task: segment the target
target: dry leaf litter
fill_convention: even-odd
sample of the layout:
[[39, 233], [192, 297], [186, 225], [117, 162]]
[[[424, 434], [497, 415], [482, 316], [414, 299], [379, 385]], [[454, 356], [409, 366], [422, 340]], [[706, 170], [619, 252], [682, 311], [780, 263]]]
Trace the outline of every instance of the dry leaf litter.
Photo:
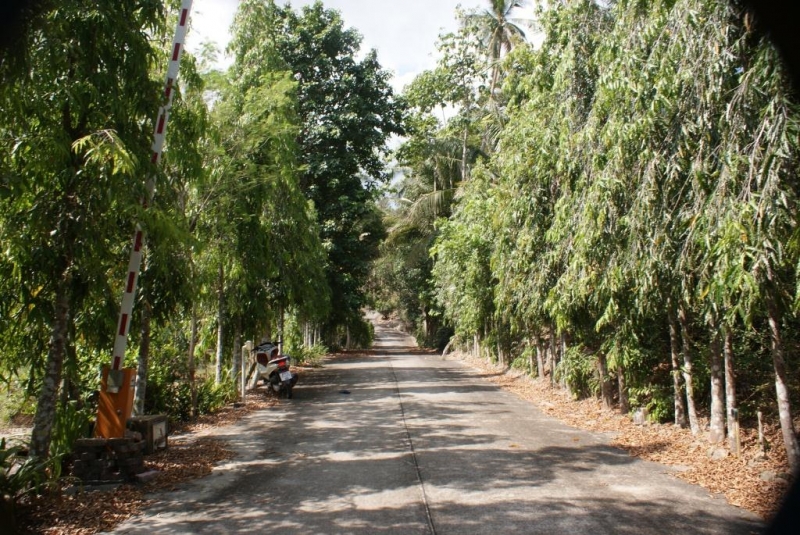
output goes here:
[[181, 483], [210, 474], [215, 465], [234, 456], [224, 442], [203, 434], [216, 428], [231, 424], [252, 412], [273, 406], [278, 402], [266, 389], [260, 388], [249, 393], [244, 407], [229, 405], [214, 414], [201, 416], [193, 423], [179, 425], [172, 429], [169, 439], [169, 447], [145, 457], [146, 469], [158, 472], [156, 476], [148, 482], [139, 484], [126, 484], [109, 491], [90, 491], [69, 483], [60, 491], [25, 500], [20, 505], [19, 523], [22, 533], [56, 535], [87, 535], [107, 531], [124, 521], [139, 514], [151, 501], [147, 495], [158, 492], [176, 490]]

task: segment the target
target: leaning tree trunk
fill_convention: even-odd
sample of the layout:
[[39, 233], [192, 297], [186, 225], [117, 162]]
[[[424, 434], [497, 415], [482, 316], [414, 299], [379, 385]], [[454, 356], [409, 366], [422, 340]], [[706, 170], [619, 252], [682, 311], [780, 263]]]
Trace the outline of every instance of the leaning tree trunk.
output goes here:
[[145, 297], [141, 311], [141, 338], [138, 357], [133, 410], [133, 414], [139, 416], [143, 415], [145, 411], [145, 402], [147, 382], [147, 374], [149, 362], [149, 354], [151, 338], [151, 325], [152, 309], [149, 300]]
[[731, 329], [727, 325], [724, 329], [724, 342], [723, 346], [724, 358], [725, 388], [727, 415], [727, 428], [729, 445], [732, 451], [736, 451], [738, 447], [736, 433], [736, 419], [732, 412], [737, 408], [733, 346]]
[[722, 443], [725, 438], [725, 416], [724, 397], [723, 374], [723, 366], [720, 343], [720, 339], [716, 325], [712, 325], [711, 341], [710, 346], [711, 403], [710, 416], [710, 430], [709, 441], [715, 444]]
[[689, 332], [689, 328], [686, 310], [680, 305], [678, 313], [678, 317], [681, 327], [683, 360], [684, 362], [683, 374], [686, 390], [687, 410], [691, 432], [695, 435], [699, 433], [700, 429], [695, 404], [693, 388], [693, 357]]
[[683, 390], [681, 385], [680, 350], [678, 327], [674, 314], [670, 308], [668, 315], [670, 340], [670, 347], [674, 396], [675, 425], [685, 429], [688, 425]]
[[55, 311], [42, 386], [39, 394], [30, 443], [30, 456], [42, 459], [49, 457], [49, 451], [56, 414], [58, 389], [61, 382], [65, 352], [70, 309], [70, 288], [72, 280], [71, 267], [67, 261], [67, 266], [64, 270], [59, 280], [55, 298]]
[[775, 374], [775, 381], [780, 423], [786, 451], [791, 469], [795, 470], [800, 464], [800, 449], [793, 424], [789, 390], [787, 384], [787, 378], [782, 337], [780, 326], [780, 313], [773, 297], [770, 294], [767, 298], [767, 310], [772, 342], [772, 355]]

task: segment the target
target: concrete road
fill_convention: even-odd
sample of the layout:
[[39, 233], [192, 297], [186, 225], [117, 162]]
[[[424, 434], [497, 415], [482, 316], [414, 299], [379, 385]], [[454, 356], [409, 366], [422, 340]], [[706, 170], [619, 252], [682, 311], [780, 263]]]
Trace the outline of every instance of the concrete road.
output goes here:
[[553, 534], [748, 534], [762, 531], [756, 517], [726, 504], [724, 500], [672, 477], [666, 467], [634, 459], [621, 450], [610, 447], [606, 436], [572, 429], [539, 412], [534, 406], [476, 377], [475, 372], [457, 362], [408, 352], [412, 340], [396, 332], [377, 328], [374, 354], [339, 358], [304, 379], [295, 389], [295, 398], [216, 433], [238, 451], [238, 457], [181, 490], [160, 495], [145, 515], [122, 524], [114, 533], [139, 534], [224, 533], [349, 534], [487, 534], [510, 533]]

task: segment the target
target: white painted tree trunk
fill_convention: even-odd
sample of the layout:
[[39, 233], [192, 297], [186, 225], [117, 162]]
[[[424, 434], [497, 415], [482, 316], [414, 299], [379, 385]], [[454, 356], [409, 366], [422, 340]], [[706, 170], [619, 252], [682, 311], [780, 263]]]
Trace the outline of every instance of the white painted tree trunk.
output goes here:
[[731, 450], [738, 453], [739, 449], [738, 438], [738, 418], [734, 417], [734, 412], [737, 408], [736, 389], [736, 384], [734, 361], [734, 355], [731, 329], [727, 325], [724, 329], [724, 342], [723, 347], [725, 380], [727, 425], [729, 446]]
[[709, 349], [710, 355], [711, 402], [710, 415], [710, 428], [709, 441], [714, 444], [722, 443], [725, 439], [725, 416], [723, 363], [719, 333], [717, 326], [712, 325], [711, 342]]
[[780, 314], [772, 296], [767, 299], [768, 318], [772, 343], [772, 353], [775, 376], [776, 395], [783, 439], [790, 466], [793, 471], [800, 465], [800, 449], [793, 423], [789, 389], [787, 385], [787, 377], [780, 323]]
[[690, 339], [688, 321], [685, 309], [679, 306], [678, 317], [681, 327], [683, 360], [684, 362], [683, 374], [686, 391], [687, 410], [691, 432], [696, 435], [700, 430], [695, 404], [693, 386], [693, 357]]
[[[678, 326], [674, 314], [671, 309], [668, 313], [670, 342], [670, 347], [673, 385], [674, 403], [675, 425], [685, 429], [688, 425], [683, 390], [681, 383], [680, 354], [680, 347]], [[668, 307], [672, 306], [668, 301]]]

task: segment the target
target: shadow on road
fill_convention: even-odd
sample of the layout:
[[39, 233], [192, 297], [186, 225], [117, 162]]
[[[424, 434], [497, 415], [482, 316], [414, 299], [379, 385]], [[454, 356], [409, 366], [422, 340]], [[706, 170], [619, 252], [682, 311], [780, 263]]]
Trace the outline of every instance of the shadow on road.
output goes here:
[[[520, 425], [519, 402], [469, 369], [410, 352], [404, 336], [383, 331], [378, 348], [369, 353], [349, 354], [327, 362], [325, 367], [303, 377], [293, 399], [260, 414], [249, 424], [250, 434], [231, 434], [239, 451], [250, 452], [247, 462], [233, 463], [221, 483], [214, 483], [214, 474], [188, 491], [161, 496], [143, 533], [243, 533], [247, 532], [389, 534], [429, 533], [410, 444], [411, 435], [437, 534], [518, 533], [665, 534], [669, 533], [740, 534], [759, 532], [759, 523], [704, 503], [694, 503], [691, 492], [680, 501], [672, 494], [655, 495], [641, 491], [641, 464], [624, 452], [555, 423], [547, 423], [553, 436], [544, 447], [513, 438], [514, 427]], [[158, 514], [180, 509], [189, 513], [160, 523]], [[579, 488], [568, 490], [564, 480]], [[187, 493], [195, 496], [187, 505]]]

